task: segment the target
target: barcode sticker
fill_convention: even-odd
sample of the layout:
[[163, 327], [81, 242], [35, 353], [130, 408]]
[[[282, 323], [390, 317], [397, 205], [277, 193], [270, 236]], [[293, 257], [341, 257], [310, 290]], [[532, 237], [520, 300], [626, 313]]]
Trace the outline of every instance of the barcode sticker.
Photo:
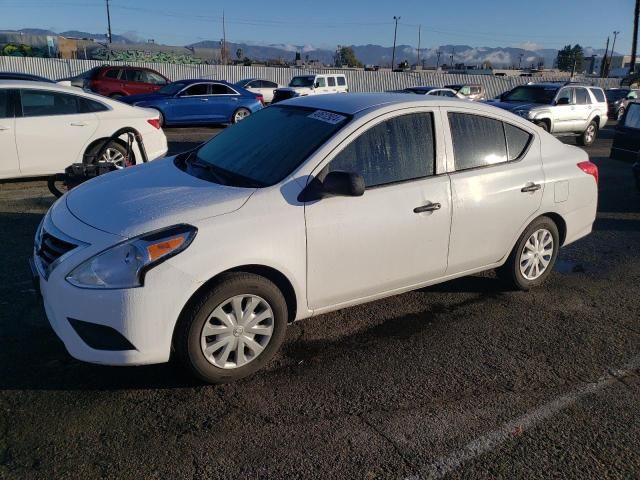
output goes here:
[[318, 109], [307, 117], [335, 125], [345, 120], [346, 118], [345, 116], [341, 115], [331, 112], [319, 110]]

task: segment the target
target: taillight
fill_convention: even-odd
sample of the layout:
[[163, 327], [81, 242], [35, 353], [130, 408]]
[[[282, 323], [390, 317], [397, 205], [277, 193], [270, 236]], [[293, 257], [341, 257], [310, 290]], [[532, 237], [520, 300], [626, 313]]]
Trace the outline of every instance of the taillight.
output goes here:
[[597, 185], [599, 181], [599, 173], [597, 165], [589, 161], [584, 161], [586, 162], [581, 162], [577, 164], [578, 168], [579, 168], [584, 172], [594, 177]]
[[161, 127], [160, 120], [157, 118], [153, 119], [148, 119], [147, 122], [155, 128], [158, 129], [162, 128]]
[[264, 106], [264, 99], [263, 95], [256, 95], [256, 99], [262, 103]]

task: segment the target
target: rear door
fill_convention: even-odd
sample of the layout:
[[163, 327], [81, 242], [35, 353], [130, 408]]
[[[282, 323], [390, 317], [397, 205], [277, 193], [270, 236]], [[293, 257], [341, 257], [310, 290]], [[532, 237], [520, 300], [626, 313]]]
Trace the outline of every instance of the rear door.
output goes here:
[[14, 99], [17, 94], [16, 90], [2, 89], [0, 93], [0, 178], [10, 178], [19, 176], [19, 165], [15, 137]]
[[125, 91], [127, 95], [131, 95], [151, 93], [158, 89], [160, 87], [147, 82], [149, 81], [146, 70], [134, 68], [125, 68], [123, 71], [124, 85]]
[[588, 125], [588, 121], [591, 116], [593, 108], [590, 95], [585, 87], [574, 87], [575, 101], [575, 110], [576, 114], [575, 119], [575, 131], [584, 131]]
[[454, 274], [494, 264], [510, 252], [520, 231], [538, 211], [541, 203], [545, 180], [542, 167], [539, 141], [532, 129], [502, 122], [500, 118], [464, 109], [449, 108], [443, 120], [449, 131], [449, 151], [453, 153], [453, 161], [448, 164], [451, 179], [453, 214], [448, 268], [447, 273]]
[[[574, 130], [576, 122], [576, 113], [574, 95], [574, 89], [570, 87], [564, 87], [559, 92], [556, 98], [556, 103], [551, 109], [553, 117], [552, 128], [552, 133], [572, 132]], [[557, 104], [557, 103], [563, 99], [567, 99], [568, 103], [563, 105]]]
[[242, 106], [241, 101], [242, 98], [240, 94], [231, 88], [224, 84], [215, 82], [211, 84], [210, 106], [209, 115], [214, 121], [229, 122], [235, 111]]
[[47, 175], [63, 172], [65, 168], [73, 163], [81, 160], [84, 150], [92, 138], [98, 126], [98, 117], [93, 113], [83, 113], [82, 97], [53, 90], [20, 89], [20, 115], [15, 121], [17, 151], [22, 175]]

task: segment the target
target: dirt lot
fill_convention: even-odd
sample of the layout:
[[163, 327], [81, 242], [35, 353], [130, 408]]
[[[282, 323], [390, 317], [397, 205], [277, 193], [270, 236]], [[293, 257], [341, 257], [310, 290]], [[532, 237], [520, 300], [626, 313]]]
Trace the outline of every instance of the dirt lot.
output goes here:
[[[26, 261], [39, 220], [52, 200], [41, 181], [0, 185], [0, 227], [2, 234], [0, 281], [0, 479], [185, 478], [550, 478], [640, 478], [640, 196], [633, 188], [629, 165], [608, 159], [611, 131], [607, 131], [589, 152], [601, 170], [599, 215], [592, 235], [562, 250], [556, 270], [546, 285], [529, 293], [504, 291], [490, 273], [459, 280], [301, 322], [291, 327], [282, 353], [264, 372], [236, 384], [221, 386], [198, 386], [176, 365], [129, 368], [110, 368], [84, 364], [71, 359], [50, 329], [31, 285]], [[168, 131], [172, 152], [188, 149], [218, 131], [213, 129]]]

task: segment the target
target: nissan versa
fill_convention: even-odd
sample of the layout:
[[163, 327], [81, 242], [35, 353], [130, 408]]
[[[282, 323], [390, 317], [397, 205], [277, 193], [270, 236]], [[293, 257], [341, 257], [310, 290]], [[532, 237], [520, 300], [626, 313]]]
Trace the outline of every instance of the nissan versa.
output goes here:
[[541, 284], [549, 275], [560, 248], [590, 233], [596, 214], [598, 170], [584, 151], [564, 144], [525, 119], [491, 106], [445, 98], [383, 94], [302, 96], [264, 109], [226, 130], [196, 150], [98, 177], [70, 191], [53, 205], [38, 228], [32, 260], [50, 323], [72, 356], [85, 361], [113, 365], [135, 365], [167, 362], [173, 351], [198, 377], [208, 382], [226, 382], [250, 375], [268, 362], [281, 345], [290, 322], [493, 268], [516, 287], [525, 290]]

